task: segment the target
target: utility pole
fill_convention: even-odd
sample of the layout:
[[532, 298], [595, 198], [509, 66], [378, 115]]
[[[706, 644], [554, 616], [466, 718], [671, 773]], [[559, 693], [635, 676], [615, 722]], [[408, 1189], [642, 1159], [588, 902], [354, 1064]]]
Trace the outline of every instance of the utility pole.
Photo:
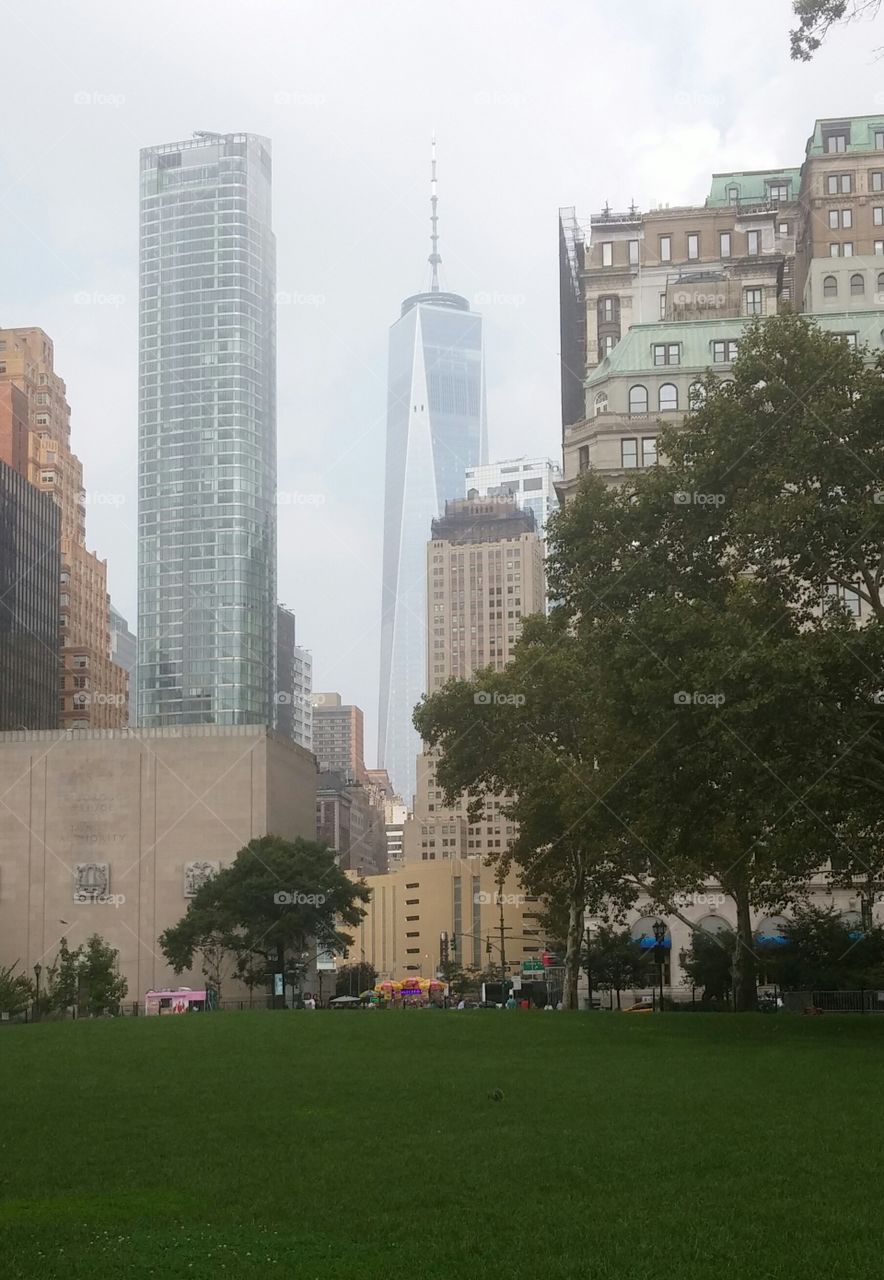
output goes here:
[[501, 961], [502, 989], [504, 1004], [506, 1000], [506, 985], [507, 977], [505, 947], [505, 934], [503, 892], [499, 889], [498, 894], [499, 908], [500, 957]]

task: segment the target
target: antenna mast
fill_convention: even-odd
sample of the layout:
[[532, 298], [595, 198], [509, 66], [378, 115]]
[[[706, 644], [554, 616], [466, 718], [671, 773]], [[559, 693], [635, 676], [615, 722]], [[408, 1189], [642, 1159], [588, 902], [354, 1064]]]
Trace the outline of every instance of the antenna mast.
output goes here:
[[438, 268], [441, 263], [441, 257], [438, 251], [438, 220], [437, 207], [438, 201], [436, 167], [436, 138], [434, 133], [432, 138], [431, 159], [431, 252], [428, 261], [432, 269], [431, 292], [439, 292]]

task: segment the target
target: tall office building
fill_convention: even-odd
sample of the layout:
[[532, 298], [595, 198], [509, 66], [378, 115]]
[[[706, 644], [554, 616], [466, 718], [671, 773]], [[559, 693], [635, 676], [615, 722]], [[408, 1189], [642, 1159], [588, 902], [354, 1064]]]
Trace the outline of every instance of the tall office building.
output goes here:
[[[495, 497], [447, 502], [444, 516], [432, 523], [432, 537], [426, 548], [428, 632], [426, 657], [428, 689], [435, 690], [450, 678], [469, 679], [486, 666], [501, 670], [510, 660], [522, 628], [523, 617], [545, 610], [543, 547], [532, 510], [519, 509], [514, 495], [504, 500]], [[446, 808], [436, 778], [436, 753], [428, 752], [418, 757], [414, 817], [404, 824], [403, 853], [405, 861], [501, 855], [514, 833], [513, 823], [503, 814], [503, 798], [488, 796], [477, 821], [469, 822], [465, 798]]]
[[562, 480], [561, 465], [548, 458], [532, 458], [520, 457], [468, 468], [465, 474], [465, 496], [469, 498], [494, 497], [504, 499], [511, 495], [519, 508], [533, 511], [538, 533], [543, 537], [548, 519], [560, 507], [555, 485]]
[[282, 605], [277, 605], [277, 678], [275, 698], [275, 729], [281, 734], [309, 750], [313, 750], [312, 733], [312, 656], [309, 651], [296, 643], [296, 622], [294, 613]]
[[254, 135], [199, 132], [190, 140], [151, 147], [141, 151], [138, 640], [138, 723], [145, 728], [189, 724], [272, 724], [276, 678], [276, 505], [275, 242], [271, 227], [271, 164], [269, 140]]
[[362, 781], [367, 780], [364, 758], [364, 723], [363, 712], [358, 706], [343, 704], [340, 694], [333, 692], [318, 692], [313, 694], [313, 748], [320, 770], [332, 770]]
[[561, 332], [564, 477], [558, 489], [565, 500], [575, 492], [582, 472], [592, 468], [618, 484], [630, 470], [657, 465], [657, 432], [661, 423], [678, 423], [702, 394], [701, 378], [711, 372], [727, 381], [746, 325], [789, 308], [812, 315], [821, 328], [876, 351], [884, 345], [884, 115], [816, 120], [801, 166], [717, 173], [703, 205], [614, 212], [608, 207], [590, 217], [589, 236], [569, 208], [560, 215]]
[[120, 728], [128, 723], [128, 673], [112, 659], [106, 562], [86, 548], [86, 495], [81, 462], [71, 448], [70, 412], [64, 380], [55, 372], [53, 342], [39, 327], [0, 329], [0, 458], [52, 500], [58, 508], [59, 560], [57, 590], [59, 609], [55, 643], [59, 673], [55, 682], [57, 722], [63, 728]]
[[378, 747], [378, 767], [387, 769], [396, 790], [409, 803], [413, 792], [419, 739], [412, 723], [413, 709], [425, 691], [424, 666], [426, 631], [425, 545], [430, 522], [443, 511], [445, 501], [462, 496], [464, 469], [487, 460], [482, 321], [463, 297], [440, 289], [435, 158], [434, 148], [431, 196], [431, 282], [429, 291], [407, 298], [390, 333], [389, 349]]
[[60, 546], [59, 535], [59, 508], [50, 495], [41, 492], [18, 471], [0, 459], [0, 731], [52, 729], [59, 725], [59, 665], [58, 651]]

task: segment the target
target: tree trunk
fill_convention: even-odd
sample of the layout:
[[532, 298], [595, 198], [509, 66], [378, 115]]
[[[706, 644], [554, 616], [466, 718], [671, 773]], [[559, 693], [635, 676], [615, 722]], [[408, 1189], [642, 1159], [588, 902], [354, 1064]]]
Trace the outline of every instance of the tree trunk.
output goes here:
[[734, 963], [734, 1006], [736, 1012], [756, 1011], [757, 1005], [756, 959], [752, 929], [748, 885], [742, 882], [733, 891], [737, 914], [736, 948]]
[[570, 893], [568, 929], [562, 1002], [563, 1008], [576, 1010], [578, 1006], [577, 991], [581, 949], [584, 934], [585, 890], [583, 869], [581, 864], [576, 872]]

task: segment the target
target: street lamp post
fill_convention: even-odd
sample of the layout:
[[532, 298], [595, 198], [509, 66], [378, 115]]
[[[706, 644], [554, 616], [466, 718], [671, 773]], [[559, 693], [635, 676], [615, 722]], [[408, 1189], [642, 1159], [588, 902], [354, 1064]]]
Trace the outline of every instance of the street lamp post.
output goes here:
[[34, 1008], [35, 1016], [39, 1017], [40, 987], [40, 980], [42, 972], [42, 965], [38, 962], [33, 966], [33, 970], [35, 977], [35, 999]]
[[660, 1012], [663, 1012], [663, 1005], [665, 946], [664, 946], [667, 930], [665, 922], [659, 919], [653, 923], [653, 932], [655, 940], [654, 957], [658, 967], [658, 978], [660, 1005]]

